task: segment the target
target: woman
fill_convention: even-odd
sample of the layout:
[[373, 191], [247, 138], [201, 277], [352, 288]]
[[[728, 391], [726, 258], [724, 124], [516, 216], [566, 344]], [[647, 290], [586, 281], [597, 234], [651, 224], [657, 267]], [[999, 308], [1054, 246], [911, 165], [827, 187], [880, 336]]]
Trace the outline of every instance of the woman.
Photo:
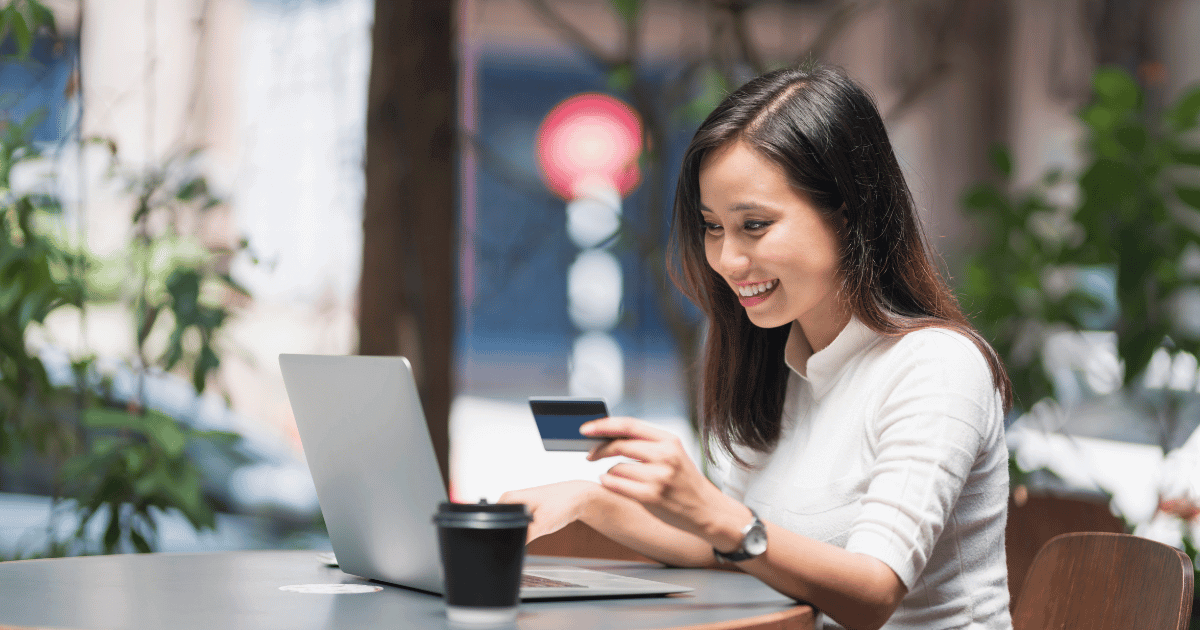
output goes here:
[[526, 503], [533, 513], [530, 540], [578, 520], [649, 557], [671, 565], [700, 567], [728, 561], [783, 593], [811, 604], [845, 628], [1010, 628], [1004, 543], [1009, 474], [1002, 422], [1011, 397], [1008, 379], [994, 351], [969, 325], [928, 257], [911, 197], [875, 106], [867, 94], [838, 70], [822, 68], [810, 71], [783, 69], [755, 79], [725, 99], [700, 127], [685, 155], [675, 203], [672, 237], [681, 268], [675, 282], [704, 310], [710, 325], [704, 353], [701, 418], [704, 442], [719, 444], [735, 461], [723, 492], [705, 478], [672, 435], [632, 418], [607, 418], [584, 424], [584, 434], [617, 438], [591, 451], [590, 460], [622, 455], [635, 461], [617, 464], [596, 482], [569, 482], [508, 493], [501, 500]]

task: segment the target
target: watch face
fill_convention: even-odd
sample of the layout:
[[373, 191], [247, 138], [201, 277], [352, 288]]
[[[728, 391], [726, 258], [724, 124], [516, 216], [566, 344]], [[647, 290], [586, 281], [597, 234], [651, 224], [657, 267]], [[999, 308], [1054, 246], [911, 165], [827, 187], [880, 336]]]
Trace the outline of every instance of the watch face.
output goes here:
[[747, 533], [743, 541], [743, 550], [752, 556], [758, 556], [765, 552], [767, 547], [767, 538], [765, 528], [759, 521]]

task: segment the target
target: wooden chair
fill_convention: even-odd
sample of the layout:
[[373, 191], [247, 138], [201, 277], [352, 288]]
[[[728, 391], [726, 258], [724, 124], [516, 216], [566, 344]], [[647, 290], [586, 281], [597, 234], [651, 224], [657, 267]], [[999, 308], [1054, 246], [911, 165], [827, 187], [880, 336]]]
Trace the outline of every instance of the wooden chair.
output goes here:
[[1179, 550], [1164, 544], [1126, 534], [1090, 532], [1059, 535], [1048, 542], [1036, 556], [1025, 578], [1021, 593], [1012, 610], [1014, 630], [1086, 629], [1095, 630], [1139, 628], [1149, 630], [1188, 630], [1192, 604], [1194, 570], [1191, 560]]
[[1006, 532], [1006, 552], [1011, 602], [1018, 601], [1024, 579], [1035, 557], [1045, 544], [1058, 535], [1077, 532], [1101, 532], [1124, 533], [1125, 527], [1121, 519], [1113, 515], [1106, 502], [1090, 498], [1040, 494], [1032, 494], [1018, 504], [1010, 499]]

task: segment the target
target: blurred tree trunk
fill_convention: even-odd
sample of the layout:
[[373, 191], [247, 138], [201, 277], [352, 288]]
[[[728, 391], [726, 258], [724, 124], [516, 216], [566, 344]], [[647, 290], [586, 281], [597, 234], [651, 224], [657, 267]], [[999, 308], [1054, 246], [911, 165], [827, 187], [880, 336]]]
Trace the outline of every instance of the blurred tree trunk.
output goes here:
[[454, 0], [376, 0], [366, 131], [363, 262], [359, 291], [359, 353], [366, 355], [404, 355], [412, 362], [443, 478], [448, 485], [448, 418], [453, 389], [452, 341], [454, 332], [457, 262], [455, 168], [456, 125], [455, 10]]

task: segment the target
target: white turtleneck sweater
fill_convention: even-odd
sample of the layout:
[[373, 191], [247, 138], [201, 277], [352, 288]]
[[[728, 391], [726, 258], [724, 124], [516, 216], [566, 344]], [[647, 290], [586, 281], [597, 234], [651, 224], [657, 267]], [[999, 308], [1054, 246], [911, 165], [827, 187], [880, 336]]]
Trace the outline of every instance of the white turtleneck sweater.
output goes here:
[[[814, 354], [795, 323], [784, 354], [790, 369], [779, 442], [770, 453], [739, 452], [755, 469], [731, 468], [724, 491], [756, 511], [764, 519], [796, 533], [877, 558], [893, 569], [909, 591], [884, 629], [1011, 629], [1004, 540], [1009, 484], [1002, 404], [983, 355], [967, 337], [947, 329], [925, 329], [896, 338], [882, 337], [854, 318], [829, 346]], [[838, 627], [836, 621], [825, 619], [825, 628]]]

